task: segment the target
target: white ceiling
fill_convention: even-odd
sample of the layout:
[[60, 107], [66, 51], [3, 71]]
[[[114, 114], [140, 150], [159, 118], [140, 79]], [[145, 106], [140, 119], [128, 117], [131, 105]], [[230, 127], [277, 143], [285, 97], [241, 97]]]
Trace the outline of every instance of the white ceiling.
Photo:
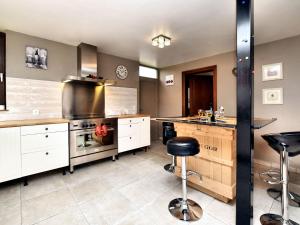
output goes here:
[[[24, 1], [16, 0], [0, 0], [0, 30], [8, 29], [52, 40], [74, 45], [84, 42], [98, 46], [99, 51], [139, 61], [144, 64], [159, 67], [163, 67], [180, 63], [233, 50], [235, 46], [235, 0], [121, 0], [28, 0]], [[255, 40], [256, 44], [268, 42], [300, 34], [300, 0], [255, 0]], [[151, 46], [151, 38], [162, 33], [172, 38], [172, 46], [162, 49]]]

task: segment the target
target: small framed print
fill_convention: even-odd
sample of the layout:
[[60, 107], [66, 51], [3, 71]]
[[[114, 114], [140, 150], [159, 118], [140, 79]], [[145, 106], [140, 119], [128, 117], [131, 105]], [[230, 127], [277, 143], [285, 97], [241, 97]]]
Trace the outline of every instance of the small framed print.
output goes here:
[[274, 64], [263, 65], [262, 68], [262, 81], [267, 81], [274, 80], [283, 79], [283, 74], [282, 63], [276, 63]]
[[25, 53], [25, 65], [30, 68], [34, 68], [46, 70], [48, 69], [48, 53], [47, 49], [34, 47], [30, 46], [26, 46]]
[[170, 86], [174, 85], [174, 75], [166, 75], [165, 78], [165, 84], [166, 86]]
[[283, 104], [283, 88], [271, 88], [267, 89], [263, 89], [262, 92], [263, 104]]

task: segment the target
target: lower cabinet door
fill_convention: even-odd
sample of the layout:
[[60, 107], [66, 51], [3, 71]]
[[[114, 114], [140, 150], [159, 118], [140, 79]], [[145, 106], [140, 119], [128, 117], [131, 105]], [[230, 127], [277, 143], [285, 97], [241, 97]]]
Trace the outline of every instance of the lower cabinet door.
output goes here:
[[0, 131], [0, 183], [3, 182], [21, 177], [21, 160], [20, 137], [20, 128], [18, 127], [15, 127], [11, 128], [1, 128]]
[[118, 151], [119, 153], [131, 150], [136, 148], [136, 141], [137, 141], [135, 136], [130, 136], [126, 137], [122, 137], [118, 138]]
[[26, 176], [46, 171], [62, 167], [68, 166], [68, 159], [69, 161], [68, 153], [67, 149], [62, 149], [59, 148], [55, 149], [51, 149], [44, 151], [22, 154], [22, 176]]
[[143, 117], [141, 118], [140, 135], [140, 147], [150, 146], [150, 138], [151, 140], [150, 133], [150, 117]]

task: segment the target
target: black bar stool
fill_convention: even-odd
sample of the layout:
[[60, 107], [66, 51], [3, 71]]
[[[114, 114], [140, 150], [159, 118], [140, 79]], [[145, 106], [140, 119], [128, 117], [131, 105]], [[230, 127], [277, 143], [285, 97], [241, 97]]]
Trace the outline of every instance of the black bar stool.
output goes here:
[[281, 162], [280, 163], [280, 172], [281, 170], [280, 179], [277, 183], [282, 183], [281, 206], [282, 215], [270, 214], [270, 213], [262, 215], [260, 219], [262, 225], [299, 225], [299, 224], [289, 219], [288, 208], [289, 195], [288, 188], [289, 177], [288, 176], [288, 156], [292, 157], [300, 154], [300, 132], [289, 132], [285, 133], [273, 134], [264, 135], [262, 136], [268, 143], [276, 152], [280, 153]]
[[[166, 145], [167, 141], [177, 136], [177, 134], [174, 127], [174, 123], [168, 122], [164, 122], [162, 123], [163, 127], [163, 144]], [[174, 173], [175, 173], [176, 161], [176, 157], [174, 156], [172, 156], [172, 163], [166, 164], [164, 167], [164, 168], [167, 172]]]
[[[270, 188], [268, 188], [267, 191], [268, 195], [272, 198], [278, 201], [281, 201], [282, 189], [282, 184], [278, 181], [282, 180], [282, 175], [281, 177], [282, 171], [282, 166], [280, 166], [280, 169], [278, 170], [271, 169], [260, 174], [260, 175], [264, 181], [270, 184], [274, 184], [277, 186]], [[289, 190], [289, 205], [295, 207], [300, 207], [300, 196], [297, 194]], [[281, 133], [281, 135], [296, 134], [300, 132], [288, 132], [286, 133]], [[280, 155], [280, 165], [283, 165], [282, 164], [282, 151], [277, 151]], [[289, 153], [289, 157], [293, 157], [297, 155], [293, 153]], [[268, 135], [264, 135], [266, 136], [261, 136], [268, 141]]]
[[187, 137], [176, 137], [171, 139], [167, 143], [167, 147], [168, 153], [172, 155], [181, 157], [181, 167], [182, 187], [183, 197], [174, 199], [170, 202], [168, 207], [171, 214], [178, 219], [185, 221], [196, 221], [202, 217], [203, 211], [201, 207], [195, 202], [193, 200], [187, 199], [187, 175], [198, 175], [202, 179], [200, 175], [193, 171], [186, 171], [186, 157], [195, 155], [199, 153], [199, 144], [197, 140], [193, 138]]

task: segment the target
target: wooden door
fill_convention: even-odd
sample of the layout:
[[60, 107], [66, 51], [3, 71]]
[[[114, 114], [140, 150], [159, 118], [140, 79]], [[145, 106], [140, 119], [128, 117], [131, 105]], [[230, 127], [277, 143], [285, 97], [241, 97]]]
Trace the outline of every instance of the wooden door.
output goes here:
[[6, 105], [6, 87], [5, 83], [6, 69], [5, 67], [6, 61], [5, 57], [6, 53], [6, 37], [5, 33], [1, 33], [0, 31], [0, 110], [5, 109]]
[[190, 101], [189, 114], [192, 115], [197, 115], [199, 109], [208, 110], [212, 105], [213, 107], [213, 76], [199, 75], [189, 76]]

